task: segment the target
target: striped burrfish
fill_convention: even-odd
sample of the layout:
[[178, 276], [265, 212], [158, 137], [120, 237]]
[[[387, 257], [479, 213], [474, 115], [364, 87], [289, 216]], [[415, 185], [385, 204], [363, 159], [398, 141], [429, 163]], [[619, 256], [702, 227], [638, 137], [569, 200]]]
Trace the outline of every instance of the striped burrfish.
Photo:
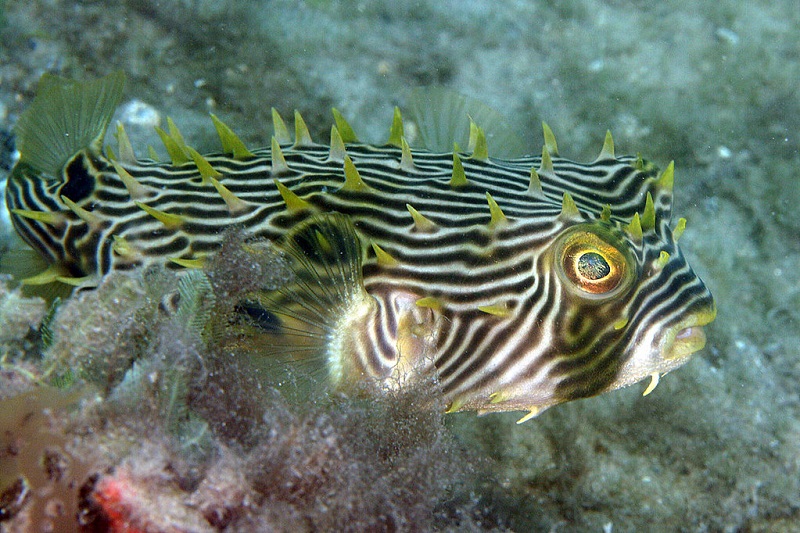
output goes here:
[[649, 393], [661, 375], [681, 365], [706, 343], [703, 329], [717, 314], [713, 298], [676, 245], [686, 221], [671, 224], [674, 164], [661, 172], [640, 157], [617, 156], [609, 133], [595, 161], [584, 165], [559, 157], [555, 137], [545, 124], [542, 156], [493, 158], [483, 129], [470, 120], [468, 145], [446, 153], [409, 148], [397, 108], [385, 145], [363, 144], [336, 109], [329, 144], [314, 143], [301, 116], [295, 112], [293, 139], [280, 115], [273, 111], [274, 132], [269, 149], [249, 150], [225, 123], [211, 115], [222, 146], [220, 153], [202, 155], [188, 145], [172, 121], [158, 132], [171, 161], [137, 158], [123, 127], [116, 127], [117, 149], [102, 146], [105, 133], [122, 93], [124, 76], [118, 72], [96, 81], [76, 82], [45, 74], [33, 104], [19, 119], [16, 131], [20, 157], [7, 183], [6, 201], [18, 233], [52, 265], [26, 283], [61, 282], [90, 287], [110, 272], [161, 264], [177, 270], [199, 268], [220, 248], [228, 227], [238, 227], [254, 239], [269, 240], [292, 272], [283, 286], [250, 294], [236, 309], [271, 341], [259, 344], [321, 361], [331, 385], [346, 390], [367, 385], [384, 392], [431, 375], [437, 376], [448, 411], [526, 411], [523, 421], [553, 405], [623, 387], [650, 377]]

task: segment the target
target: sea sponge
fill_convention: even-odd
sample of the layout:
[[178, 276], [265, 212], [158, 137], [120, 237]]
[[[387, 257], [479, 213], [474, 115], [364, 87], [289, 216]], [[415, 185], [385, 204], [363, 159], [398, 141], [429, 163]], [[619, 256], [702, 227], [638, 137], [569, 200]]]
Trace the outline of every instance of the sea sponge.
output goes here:
[[70, 424], [64, 413], [86, 396], [86, 390], [75, 389], [67, 392], [48, 387], [39, 387], [26, 392], [0, 401], [0, 492], [0, 521], [15, 519], [16, 530], [33, 531], [74, 531], [79, 519], [82, 487], [90, 480], [94, 465], [92, 461], [76, 451], [73, 435], [65, 429]]

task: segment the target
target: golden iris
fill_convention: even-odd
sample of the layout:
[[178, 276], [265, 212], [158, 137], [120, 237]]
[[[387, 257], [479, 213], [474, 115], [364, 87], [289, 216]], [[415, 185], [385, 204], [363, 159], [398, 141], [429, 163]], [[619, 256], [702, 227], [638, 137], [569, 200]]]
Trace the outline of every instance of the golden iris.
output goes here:
[[618, 240], [607, 231], [587, 224], [571, 228], [561, 237], [556, 256], [559, 274], [571, 286], [578, 289], [584, 296], [608, 296], [617, 292], [627, 286], [632, 277], [632, 262], [628, 254], [622, 251], [623, 243], [615, 244]]

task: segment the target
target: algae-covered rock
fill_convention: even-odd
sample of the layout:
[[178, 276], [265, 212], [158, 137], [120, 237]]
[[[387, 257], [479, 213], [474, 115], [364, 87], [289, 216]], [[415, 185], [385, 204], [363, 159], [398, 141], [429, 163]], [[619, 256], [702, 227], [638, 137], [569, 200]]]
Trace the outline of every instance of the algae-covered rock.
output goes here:
[[101, 385], [112, 385], [122, 379], [125, 372], [142, 353], [149, 340], [150, 328], [158, 312], [158, 302], [149, 297], [140, 274], [115, 274], [106, 278], [95, 290], [77, 294], [61, 305], [50, 327], [52, 334], [52, 343], [44, 355], [46, 365], [56, 375], [70, 372], [83, 379]]
[[0, 278], [0, 355], [6, 355], [13, 345], [18, 345], [33, 330], [38, 328], [46, 311], [46, 305], [43, 299], [36, 297], [30, 298], [24, 297], [19, 289], [9, 289], [6, 279]]

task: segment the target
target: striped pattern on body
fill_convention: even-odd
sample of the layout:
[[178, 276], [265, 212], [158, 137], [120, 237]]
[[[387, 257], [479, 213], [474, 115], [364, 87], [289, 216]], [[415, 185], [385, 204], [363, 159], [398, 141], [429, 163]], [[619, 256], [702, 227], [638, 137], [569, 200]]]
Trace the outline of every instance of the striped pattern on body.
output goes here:
[[[546, 146], [542, 156], [505, 160], [482, 157], [480, 149], [460, 154], [408, 150], [404, 140], [380, 147], [343, 141], [334, 126], [331, 147], [311, 143], [303, 124], [298, 126], [298, 141], [234, 157], [230, 153], [200, 156], [181, 144], [183, 138], [171, 132], [187, 162], [160, 163], [128, 157], [113, 161], [96, 150], [84, 149], [67, 162], [60, 177], [48, 177], [26, 166], [17, 167], [7, 189], [7, 203], [17, 213], [16, 224], [22, 236], [72, 278], [92, 277], [157, 262], [180, 268], [217, 250], [228, 227], [239, 226], [250, 235], [278, 241], [303, 223], [330, 212], [347, 216], [363, 249], [362, 292], [342, 309], [350, 317], [346, 334], [339, 333], [341, 322], [310, 325], [322, 329], [322, 337], [340, 336], [325, 356], [350, 373], [370, 375], [385, 386], [402, 379], [397, 373], [435, 365], [451, 410], [476, 409], [484, 411], [530, 409], [532, 413], [567, 400], [592, 395], [664, 373], [684, 362], [689, 353], [667, 356], [677, 338], [690, 337], [714, 315], [712, 296], [684, 260], [669, 225], [672, 199], [672, 167], [659, 177], [654, 168], [634, 157], [615, 157], [609, 137], [598, 161], [583, 165], [558, 158]], [[564, 276], [559, 251], [571, 234], [580, 242], [586, 232], [621, 250], [626, 285], [607, 297], [581, 293]], [[30, 213], [58, 213], [43, 223]], [[119, 152], [127, 153], [124, 139]]]

